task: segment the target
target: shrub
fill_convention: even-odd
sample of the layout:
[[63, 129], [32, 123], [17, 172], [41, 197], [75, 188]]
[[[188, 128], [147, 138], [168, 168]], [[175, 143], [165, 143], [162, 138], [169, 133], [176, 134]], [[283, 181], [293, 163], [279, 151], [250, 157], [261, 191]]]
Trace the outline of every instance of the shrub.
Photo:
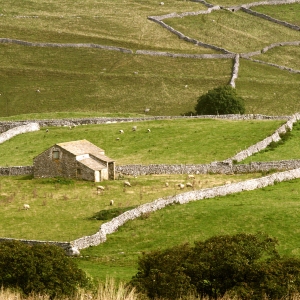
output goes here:
[[143, 254], [138, 260], [139, 272], [131, 279], [131, 284], [136, 287], [138, 291], [144, 293], [152, 299], [162, 297], [168, 299], [176, 299], [193, 294], [202, 297], [217, 298], [222, 297], [226, 294], [243, 299], [263, 299], [267, 297], [271, 299], [278, 299], [298, 293], [300, 289], [300, 260], [295, 258], [281, 258], [276, 249], [277, 240], [261, 233], [253, 234], [246, 234], [243, 233], [231, 236], [227, 235], [213, 237], [205, 241], [199, 241], [192, 247], [186, 244], [168, 249]]
[[89, 281], [84, 272], [78, 268], [76, 264], [68, 257], [64, 253], [63, 249], [53, 245], [41, 244], [37, 244], [32, 246], [18, 241], [5, 241], [0, 244], [0, 284], [5, 288], [16, 288], [21, 290], [24, 294], [28, 295], [32, 293], [38, 293], [44, 295], [49, 295], [51, 299], [65, 295], [72, 295], [76, 292], [78, 287], [88, 287]]
[[208, 115], [231, 114], [244, 114], [245, 112], [244, 101], [242, 97], [238, 97], [235, 89], [228, 85], [229, 86], [223, 86], [210, 90], [205, 94], [199, 97], [197, 103], [195, 107], [196, 113], [200, 115]]

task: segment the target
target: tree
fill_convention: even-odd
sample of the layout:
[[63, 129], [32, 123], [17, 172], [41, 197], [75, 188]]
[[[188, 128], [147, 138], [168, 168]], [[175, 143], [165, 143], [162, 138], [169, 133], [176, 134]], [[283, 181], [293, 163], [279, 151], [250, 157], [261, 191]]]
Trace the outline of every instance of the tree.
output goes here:
[[0, 243], [0, 285], [6, 288], [16, 288], [21, 290], [24, 294], [37, 293], [50, 296], [51, 299], [65, 295], [70, 296], [76, 292], [78, 287], [88, 287], [89, 281], [85, 273], [79, 269], [72, 259], [66, 256], [63, 249], [53, 245], [45, 244], [37, 244], [32, 246], [18, 241], [6, 241]]
[[240, 233], [232, 236], [228, 235], [215, 236], [204, 241], [198, 241], [192, 246], [186, 244], [168, 249], [155, 251], [143, 254], [138, 260], [139, 272], [131, 279], [131, 284], [136, 287], [138, 291], [144, 293], [151, 299], [161, 298], [168, 299], [181, 299], [193, 293], [201, 298], [208, 297], [212, 299], [221, 298], [226, 294], [243, 299], [280, 299], [300, 291], [300, 259], [292, 258], [281, 258], [276, 249], [277, 240], [261, 233], [253, 234]]
[[245, 114], [244, 99], [238, 96], [235, 89], [228, 85], [227, 86], [223, 86], [210, 90], [205, 94], [199, 97], [197, 103], [195, 107], [196, 113], [200, 115], [208, 115], [231, 114]]

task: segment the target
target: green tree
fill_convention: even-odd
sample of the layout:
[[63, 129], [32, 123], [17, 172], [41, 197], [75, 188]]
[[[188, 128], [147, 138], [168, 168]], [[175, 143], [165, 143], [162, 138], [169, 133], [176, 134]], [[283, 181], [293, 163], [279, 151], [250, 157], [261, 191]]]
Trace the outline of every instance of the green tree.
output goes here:
[[196, 113], [199, 115], [206, 115], [239, 114], [244, 114], [245, 112], [244, 101], [242, 97], [237, 96], [236, 90], [228, 85], [227, 86], [223, 86], [210, 90], [205, 94], [200, 96], [195, 107]]
[[51, 299], [65, 295], [70, 296], [76, 292], [78, 287], [88, 287], [89, 281], [85, 273], [73, 262], [71, 258], [67, 257], [62, 249], [54, 245], [42, 244], [37, 244], [32, 246], [18, 241], [6, 241], [0, 243], [0, 284], [5, 288], [15, 288], [19, 289], [27, 295], [31, 293], [37, 293], [50, 296]]
[[143, 254], [138, 260], [139, 272], [131, 279], [131, 284], [136, 287], [138, 291], [146, 294], [149, 298], [182, 299], [192, 293], [201, 297], [208, 297], [212, 299], [223, 297], [226, 293], [244, 299], [280, 299], [294, 294], [300, 291], [300, 259], [292, 258], [281, 258], [276, 249], [277, 240], [261, 233], [253, 234], [240, 233], [232, 236], [228, 235], [216, 236], [203, 241], [197, 241], [193, 247], [187, 244], [163, 250]]

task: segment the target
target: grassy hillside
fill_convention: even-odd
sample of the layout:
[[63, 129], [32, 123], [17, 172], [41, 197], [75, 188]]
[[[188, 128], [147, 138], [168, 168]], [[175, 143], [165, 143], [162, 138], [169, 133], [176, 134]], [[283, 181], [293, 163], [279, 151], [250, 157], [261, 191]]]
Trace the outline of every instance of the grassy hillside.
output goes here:
[[204, 240], [212, 236], [220, 234], [235, 234], [241, 232], [254, 233], [260, 231], [265, 232], [279, 240], [278, 250], [282, 255], [299, 256], [299, 223], [298, 219], [299, 211], [300, 180], [295, 180], [249, 192], [245, 192], [233, 195], [195, 202], [184, 205], [174, 205], [151, 214], [146, 218], [135, 220], [127, 223], [115, 233], [108, 236], [107, 242], [96, 247], [92, 247], [81, 252], [83, 257], [78, 260], [79, 265], [93, 275], [103, 279], [108, 275], [121, 279], [129, 280], [137, 272], [136, 265], [137, 258], [142, 252], [157, 249], [161, 249], [186, 242], [192, 243], [196, 240]]
[[[116, 160], [117, 165], [132, 164], [182, 164], [210, 163], [212, 161], [220, 161], [233, 156], [242, 150], [272, 134], [285, 121], [261, 121], [257, 120], [243, 121], [215, 120], [207, 119], [177, 119], [179, 120], [152, 121], [132, 123], [79, 126], [71, 130], [67, 127], [51, 127], [47, 134], [44, 127], [39, 131], [20, 135], [0, 145], [0, 166], [31, 165], [33, 158], [48, 148], [57, 143], [75, 140], [86, 139], [105, 150], [107, 155]], [[133, 125], [137, 125], [137, 132], [132, 131]], [[124, 129], [124, 134], [120, 135], [119, 129]], [[147, 133], [148, 127], [152, 132]]]
[[[136, 50], [151, 50], [193, 54], [216, 53], [216, 51], [194, 45], [178, 38], [159, 25], [146, 18], [152, 15], [163, 15], [174, 12], [179, 13], [193, 11], [206, 10], [205, 6], [196, 2], [180, 0], [159, 5], [159, 1], [115, 0], [113, 6], [110, 0], [95, 1], [89, 0], [84, 2], [68, 0], [61, 2], [29, 0], [4, 2], [0, 9], [0, 37], [17, 39], [35, 42], [62, 43], [94, 43], [103, 45], [123, 47], [132, 50], [133, 55], [98, 49], [79, 48], [44, 48], [20, 46], [13, 44], [0, 44], [0, 50], [2, 61], [0, 68], [0, 117], [33, 113], [60, 112], [84, 112], [142, 114], [147, 106], [151, 115], [179, 115], [193, 110], [198, 97], [212, 88], [229, 83], [233, 64], [232, 59], [198, 59], [143, 56], [134, 54]], [[276, 42], [300, 40], [300, 32], [239, 12], [234, 13], [224, 10], [220, 10], [207, 15], [171, 19], [165, 20], [177, 29], [190, 36], [228, 49], [235, 52], [246, 52], [261, 49], [270, 43]], [[298, 88], [299, 74], [294, 74], [271, 67], [244, 62], [236, 84], [238, 93], [245, 97], [247, 112], [269, 114], [291, 114], [299, 109], [298, 105], [300, 93]], [[257, 8], [295, 24], [299, 18], [298, 3], [279, 7], [267, 6]], [[282, 63], [292, 68], [298, 68], [299, 47], [285, 48], [287, 53], [268, 54], [259, 57], [271, 56], [270, 60]], [[242, 5], [242, 1], [220, 1], [215, 5]]]

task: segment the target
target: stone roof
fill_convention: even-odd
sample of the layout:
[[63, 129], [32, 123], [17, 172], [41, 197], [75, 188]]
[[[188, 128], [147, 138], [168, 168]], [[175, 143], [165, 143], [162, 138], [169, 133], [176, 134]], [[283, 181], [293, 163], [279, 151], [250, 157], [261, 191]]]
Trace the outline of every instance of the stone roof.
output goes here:
[[89, 154], [103, 161], [109, 162], [113, 162], [114, 160], [106, 156], [104, 150], [100, 148], [88, 141], [84, 139], [85, 140], [80, 140], [68, 142], [60, 143], [56, 144], [56, 145], [69, 152], [76, 156], [82, 155], [85, 154]]
[[99, 162], [94, 159], [90, 157], [91, 158], [88, 158], [80, 160], [80, 164], [81, 163], [89, 168], [93, 170], [100, 170], [106, 168], [106, 166], [105, 166]]

